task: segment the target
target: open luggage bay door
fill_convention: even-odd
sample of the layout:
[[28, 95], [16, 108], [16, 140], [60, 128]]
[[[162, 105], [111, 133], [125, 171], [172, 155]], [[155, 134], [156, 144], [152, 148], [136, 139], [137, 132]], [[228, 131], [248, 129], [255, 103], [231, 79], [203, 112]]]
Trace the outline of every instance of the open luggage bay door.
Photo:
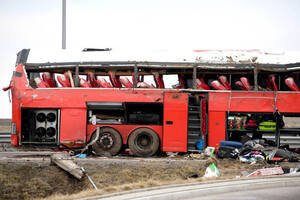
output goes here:
[[164, 93], [164, 108], [163, 141], [163, 152], [187, 152], [187, 134], [182, 134], [187, 132], [188, 118], [188, 94], [184, 93]]

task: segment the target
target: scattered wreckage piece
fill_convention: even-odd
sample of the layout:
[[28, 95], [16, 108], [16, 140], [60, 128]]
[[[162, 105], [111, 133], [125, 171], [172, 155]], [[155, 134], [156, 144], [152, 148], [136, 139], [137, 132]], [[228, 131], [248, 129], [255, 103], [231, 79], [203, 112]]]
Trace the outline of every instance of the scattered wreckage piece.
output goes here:
[[227, 159], [238, 159], [242, 162], [253, 164], [259, 161], [266, 161], [269, 163], [276, 163], [284, 161], [293, 162], [300, 162], [300, 155], [285, 148], [285, 146], [280, 146], [279, 148], [275, 147], [275, 144], [264, 139], [258, 139], [254, 140], [249, 140], [240, 147], [240, 143], [232, 141], [221, 141], [221, 145], [218, 149], [216, 154], [219, 159], [229, 158]]
[[247, 177], [263, 176], [277, 175], [284, 174], [284, 172], [282, 168], [280, 167], [276, 167], [274, 168], [270, 168], [260, 169], [253, 172], [248, 175]]
[[60, 152], [58, 153], [53, 153], [51, 156], [51, 162], [55, 164], [62, 169], [66, 171], [79, 180], [83, 180], [82, 179], [84, 176], [84, 172], [80, 166], [78, 166], [67, 152]]
[[275, 161], [274, 162], [282, 161], [286, 160], [290, 162], [299, 162], [300, 160], [300, 156], [297, 154], [293, 152], [291, 152], [285, 149], [274, 149], [273, 151], [269, 153], [267, 158], [269, 162]]

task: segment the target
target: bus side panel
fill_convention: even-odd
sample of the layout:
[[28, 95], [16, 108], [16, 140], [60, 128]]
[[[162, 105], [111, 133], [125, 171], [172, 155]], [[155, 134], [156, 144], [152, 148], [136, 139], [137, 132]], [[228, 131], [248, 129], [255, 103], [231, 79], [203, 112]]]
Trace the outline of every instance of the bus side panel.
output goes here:
[[209, 111], [208, 136], [208, 146], [218, 147], [221, 140], [225, 140], [226, 121], [226, 116], [225, 112], [217, 112], [211, 111], [210, 113]]
[[11, 134], [11, 144], [15, 146], [21, 145], [21, 139], [20, 141], [21, 135], [21, 108], [22, 100], [24, 96], [25, 92], [24, 92], [27, 88], [28, 82], [24, 72], [23, 65], [24, 64], [18, 64], [13, 74], [12, 80], [10, 84], [11, 88], [12, 100], [12, 123], [15, 124], [15, 132]]
[[18, 94], [16, 93], [18, 92], [14, 87], [12, 90], [12, 99], [13, 97], [12, 106], [12, 118], [11, 123], [13, 123], [16, 125], [15, 129], [16, 129], [14, 134], [11, 134], [11, 143], [14, 147], [15, 146], [21, 145], [21, 139], [20, 141], [21, 135], [21, 111], [19, 99], [17, 97]]
[[73, 147], [79, 147], [85, 144], [86, 140], [86, 109], [78, 108], [79, 109], [67, 108], [62, 108], [61, 111], [60, 132], [60, 143], [66, 146]]
[[163, 148], [162, 148], [164, 152], [187, 152], [187, 132], [188, 110], [188, 94], [184, 93], [164, 93], [164, 122], [163, 127], [164, 125], [163, 132]]

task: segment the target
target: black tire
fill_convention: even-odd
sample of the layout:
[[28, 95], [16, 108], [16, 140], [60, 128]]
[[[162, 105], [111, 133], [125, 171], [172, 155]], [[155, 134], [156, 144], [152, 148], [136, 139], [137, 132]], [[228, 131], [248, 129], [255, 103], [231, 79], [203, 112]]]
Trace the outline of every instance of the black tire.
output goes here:
[[128, 144], [130, 149], [133, 153], [135, 155], [141, 157], [148, 157], [154, 155], [157, 151], [158, 150], [160, 141], [158, 136], [156, 132], [148, 128], [141, 128], [134, 130], [130, 135], [128, 140]]
[[[96, 143], [93, 144], [92, 147], [96, 154], [100, 156], [112, 156], [116, 155], [120, 152], [122, 145], [122, 138], [118, 131], [115, 130], [115, 129], [108, 127], [103, 127], [105, 128], [101, 128], [100, 131], [99, 137]], [[93, 141], [96, 137], [96, 134], [94, 132], [92, 139]]]

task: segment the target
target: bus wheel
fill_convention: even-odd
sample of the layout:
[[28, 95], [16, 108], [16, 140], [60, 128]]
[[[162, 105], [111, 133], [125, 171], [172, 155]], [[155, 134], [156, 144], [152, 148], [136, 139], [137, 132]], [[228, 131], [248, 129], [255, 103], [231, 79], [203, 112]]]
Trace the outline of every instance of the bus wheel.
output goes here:
[[[99, 137], [96, 143], [93, 144], [92, 147], [96, 154], [102, 156], [112, 156], [116, 155], [120, 152], [122, 145], [122, 139], [120, 134], [119, 133], [119, 132], [112, 128], [106, 127], [102, 128], [101, 127]], [[97, 134], [93, 134], [92, 140], [95, 139], [96, 135]]]
[[142, 157], [148, 157], [154, 155], [157, 151], [159, 147], [159, 138], [156, 132], [148, 128], [141, 128], [134, 130], [130, 135], [128, 140], [128, 144], [130, 149], [134, 154], [134, 155]]

